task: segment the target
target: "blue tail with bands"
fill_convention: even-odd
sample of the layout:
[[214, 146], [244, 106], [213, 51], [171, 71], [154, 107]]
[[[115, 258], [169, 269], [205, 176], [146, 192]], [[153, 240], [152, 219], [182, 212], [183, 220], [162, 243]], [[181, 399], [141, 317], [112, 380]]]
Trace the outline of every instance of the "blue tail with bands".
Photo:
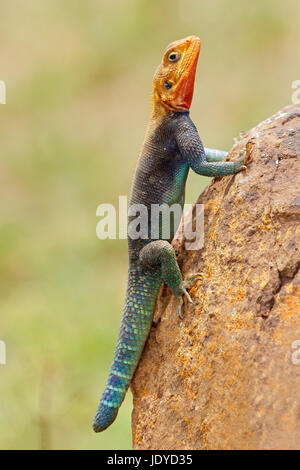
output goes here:
[[151, 327], [157, 294], [161, 283], [160, 279], [142, 275], [137, 269], [131, 268], [129, 274], [125, 304], [122, 316], [121, 325], [116, 349], [108, 380], [93, 421], [93, 428], [95, 432], [100, 432], [106, 429], [116, 418], [119, 408], [123, 401], [142, 352]]

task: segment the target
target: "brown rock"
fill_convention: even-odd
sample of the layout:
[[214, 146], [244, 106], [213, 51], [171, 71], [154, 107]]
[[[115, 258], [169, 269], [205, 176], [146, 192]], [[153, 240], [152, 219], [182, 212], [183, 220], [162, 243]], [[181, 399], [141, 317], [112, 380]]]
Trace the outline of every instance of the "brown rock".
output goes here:
[[205, 206], [205, 243], [202, 251], [185, 251], [183, 240], [174, 242], [183, 275], [200, 271], [205, 277], [189, 290], [195, 305], [184, 302], [182, 323], [176, 315], [177, 301], [166, 287], [162, 287], [159, 297], [152, 330], [132, 384], [134, 407], [132, 419], [134, 449], [257, 449], [300, 448], [300, 229], [300, 105], [287, 107], [242, 136], [242, 140], [233, 147], [229, 157], [233, 161], [247, 144], [250, 155], [247, 170], [237, 175], [214, 180], [197, 201]]

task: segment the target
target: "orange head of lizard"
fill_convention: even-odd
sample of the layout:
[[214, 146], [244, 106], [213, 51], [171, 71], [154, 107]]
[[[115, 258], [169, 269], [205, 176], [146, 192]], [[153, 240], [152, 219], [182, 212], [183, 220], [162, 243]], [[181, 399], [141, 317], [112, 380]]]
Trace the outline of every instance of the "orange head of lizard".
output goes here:
[[162, 60], [155, 73], [153, 80], [153, 98], [155, 102], [160, 102], [163, 106], [169, 110], [178, 111], [185, 111], [189, 109], [191, 105], [193, 95], [194, 85], [197, 63], [201, 45], [200, 39], [196, 36], [189, 36], [187, 38], [173, 42], [168, 46]]

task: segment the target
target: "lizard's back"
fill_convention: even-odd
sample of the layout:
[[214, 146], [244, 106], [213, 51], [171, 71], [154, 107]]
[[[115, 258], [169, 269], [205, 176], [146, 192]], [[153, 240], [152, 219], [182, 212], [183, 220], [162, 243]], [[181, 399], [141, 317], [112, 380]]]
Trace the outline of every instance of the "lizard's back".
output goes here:
[[[185, 188], [186, 180], [188, 175], [189, 167], [185, 159], [183, 159], [179, 151], [178, 146], [174, 137], [174, 131], [179, 122], [188, 118], [188, 113], [170, 113], [158, 123], [150, 122], [138, 161], [133, 180], [129, 203], [129, 207], [134, 208], [134, 205], [142, 205], [145, 210], [148, 222], [147, 227], [146, 239], [135, 239], [129, 234], [128, 240], [130, 261], [133, 262], [138, 259], [139, 252], [146, 244], [150, 243], [155, 239], [159, 239], [172, 240], [178, 224], [178, 220], [173, 224], [174, 215], [171, 211], [169, 220], [167, 213], [165, 222], [170, 228], [170, 235], [164, 236], [160, 229], [156, 232], [160, 235], [154, 238], [153, 235], [155, 233], [152, 214], [154, 209], [158, 210], [157, 206], [166, 205], [169, 207], [175, 204], [179, 204], [182, 212], [185, 196]], [[135, 214], [128, 217], [128, 226], [135, 218]], [[156, 221], [159, 225], [161, 219]]]

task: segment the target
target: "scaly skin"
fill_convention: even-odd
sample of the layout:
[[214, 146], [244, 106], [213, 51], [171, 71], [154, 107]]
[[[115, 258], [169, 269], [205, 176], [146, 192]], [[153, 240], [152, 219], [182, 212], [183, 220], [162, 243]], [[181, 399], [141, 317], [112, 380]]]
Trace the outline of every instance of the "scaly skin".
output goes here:
[[[209, 176], [222, 176], [234, 174], [245, 168], [243, 155], [235, 162], [222, 161], [228, 154], [212, 149], [206, 149], [207, 157], [196, 128], [190, 118], [189, 111], [192, 100], [197, 62], [200, 50], [200, 39], [193, 35], [182, 40], [170, 43], [153, 78], [152, 108], [150, 120], [137, 165], [131, 190], [130, 205], [143, 204], [150, 214], [151, 204], [165, 204], [170, 205], [177, 203], [183, 206], [186, 181], [190, 167], [198, 174]], [[183, 294], [190, 300], [187, 290], [198, 277], [192, 274], [188, 280], [183, 280], [176, 260], [175, 253], [170, 243], [177, 228], [175, 223], [168, 238], [153, 239], [153, 220], [148, 226], [148, 238], [133, 239], [128, 232], [129, 268], [127, 291], [117, 345], [107, 384], [94, 419], [93, 427], [96, 432], [103, 431], [114, 421], [129, 386], [150, 330], [157, 296], [161, 283], [165, 282], [179, 300], [179, 307], [181, 307]], [[132, 223], [133, 217], [129, 217], [128, 221]], [[159, 224], [157, 219], [154, 224]]]

